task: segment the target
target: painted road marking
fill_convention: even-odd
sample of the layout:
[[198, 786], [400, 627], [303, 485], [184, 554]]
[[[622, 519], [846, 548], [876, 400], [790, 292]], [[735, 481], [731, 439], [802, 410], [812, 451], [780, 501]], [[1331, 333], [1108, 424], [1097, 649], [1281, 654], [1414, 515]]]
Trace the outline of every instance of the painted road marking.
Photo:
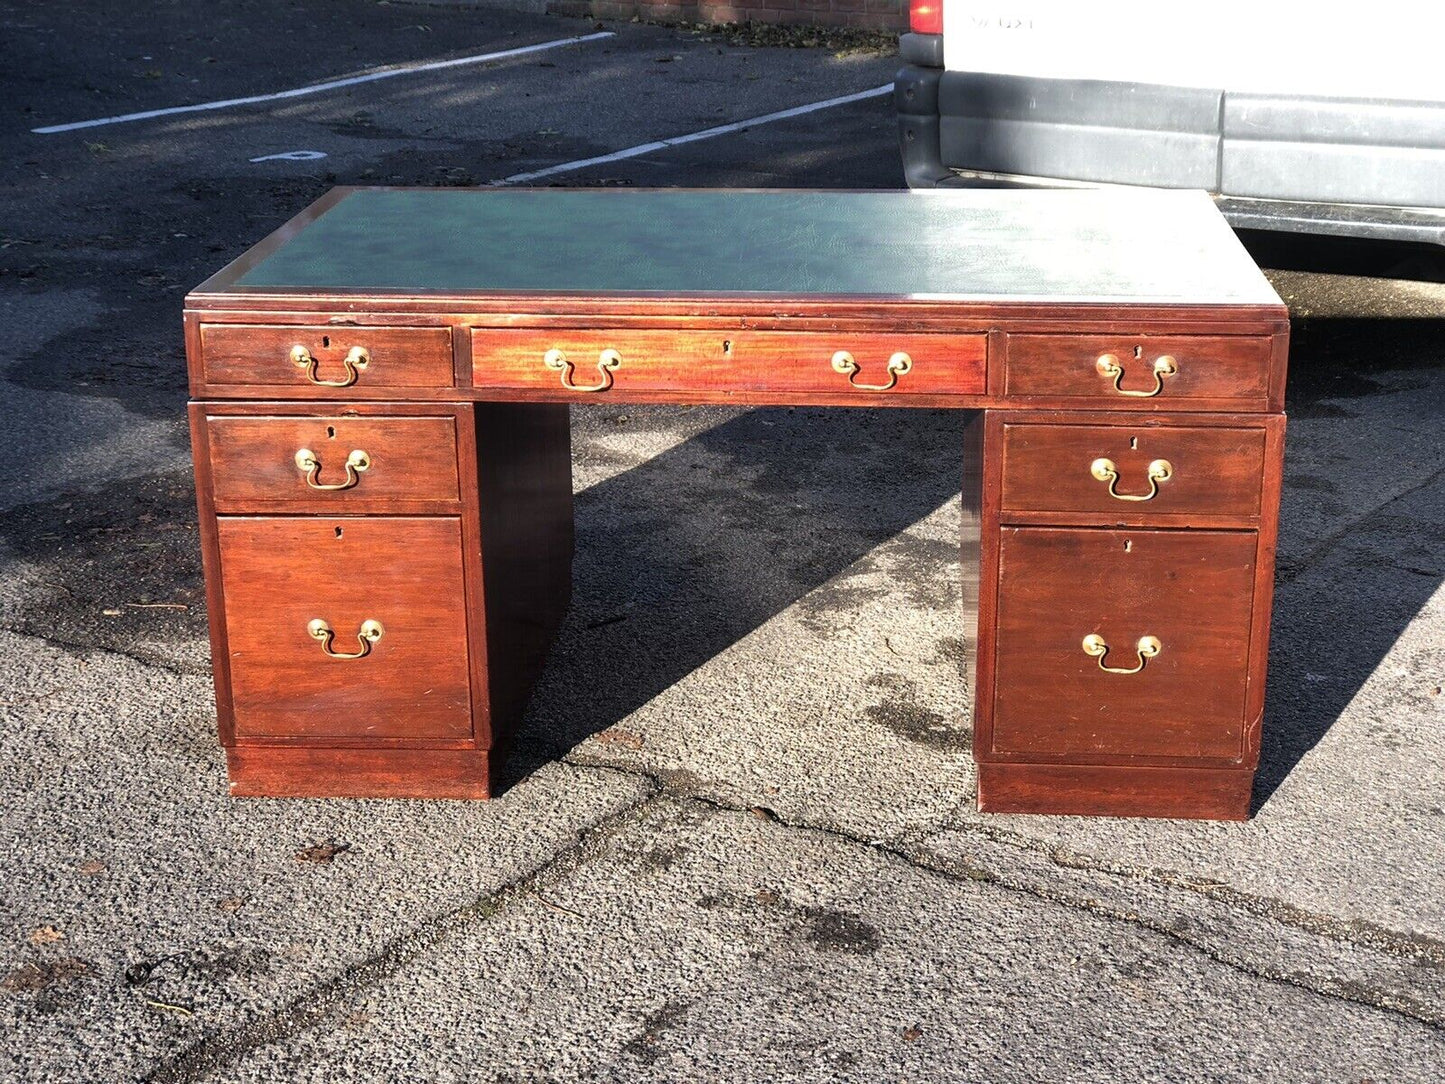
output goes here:
[[271, 154], [250, 158], [249, 163], [256, 163], [279, 160], [294, 161], [307, 161], [327, 158], [326, 152], [311, 150], [296, 150], [292, 151]]
[[691, 143], [806, 114], [820, 110], [869, 99], [892, 93], [894, 87], [891, 83], [872, 89], [808, 104], [680, 136], [663, 139], [631, 147], [604, 155], [568, 162], [538, 170], [513, 175], [491, 183], [494, 185], [519, 184], [596, 165], [637, 157], [670, 147]]
[[215, 110], [300, 97], [399, 76], [507, 59], [524, 55], [613, 37], [615, 33], [604, 31], [495, 52], [387, 68], [352, 77], [313, 84], [280, 92], [152, 110], [30, 129], [34, 134], [56, 134], [94, 127], [131, 122], [173, 115]]

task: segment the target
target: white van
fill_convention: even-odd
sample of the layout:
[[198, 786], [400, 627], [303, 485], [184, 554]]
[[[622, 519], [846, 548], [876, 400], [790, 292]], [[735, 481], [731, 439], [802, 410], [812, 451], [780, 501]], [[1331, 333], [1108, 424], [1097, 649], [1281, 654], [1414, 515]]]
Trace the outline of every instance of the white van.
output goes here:
[[1445, 4], [1388, 2], [1330, 5], [1215, 0], [1207, 5], [1111, 0], [911, 0], [911, 31], [900, 40], [904, 65], [894, 85], [905, 173], [910, 187], [1001, 184], [1099, 183], [1206, 189], [1214, 194], [1235, 226], [1445, 242]]

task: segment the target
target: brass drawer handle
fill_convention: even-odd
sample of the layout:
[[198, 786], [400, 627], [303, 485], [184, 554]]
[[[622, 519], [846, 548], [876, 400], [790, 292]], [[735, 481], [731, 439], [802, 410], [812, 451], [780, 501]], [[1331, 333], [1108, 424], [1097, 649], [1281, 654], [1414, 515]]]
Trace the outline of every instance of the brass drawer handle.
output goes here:
[[1108, 484], [1109, 496], [1121, 501], [1141, 502], [1153, 499], [1159, 493], [1159, 484], [1170, 479], [1173, 472], [1172, 464], [1168, 460], [1162, 459], [1153, 460], [1147, 465], [1146, 472], [1149, 483], [1149, 492], [1142, 494], [1119, 493], [1115, 488], [1119, 477], [1116, 466], [1112, 460], [1102, 457], [1093, 461], [1090, 467], [1090, 473], [1097, 480]]
[[607, 348], [600, 351], [597, 366], [602, 381], [596, 385], [588, 386], [575, 384], [572, 380], [573, 365], [561, 349], [553, 348], [546, 352], [543, 360], [546, 367], [560, 373], [562, 387], [572, 391], [592, 393], [605, 391], [611, 388], [613, 381], [612, 372], [621, 366], [622, 360], [620, 353], [615, 349]]
[[1159, 655], [1162, 650], [1162, 642], [1151, 634], [1141, 637], [1134, 646], [1139, 660], [1137, 666], [1130, 668], [1112, 667], [1105, 665], [1105, 659], [1110, 649], [1108, 644], [1101, 635], [1094, 633], [1083, 637], [1082, 646], [1085, 653], [1097, 659], [1099, 668], [1104, 672], [1125, 675], [1136, 674], [1143, 670], [1148, 660]]
[[365, 450], [355, 449], [350, 452], [345, 462], [346, 479], [342, 482], [324, 483], [317, 480], [322, 465], [313, 451], [303, 447], [295, 453], [294, 460], [296, 467], [304, 473], [306, 484], [311, 488], [322, 491], [336, 491], [349, 489], [358, 484], [360, 473], [365, 472], [371, 466], [371, 460]]
[[370, 653], [372, 645], [381, 639], [384, 633], [383, 625], [377, 620], [369, 619], [362, 622], [357, 633], [361, 648], [359, 652], [349, 653], [335, 651], [332, 646], [335, 634], [330, 625], [324, 620], [318, 618], [310, 621], [307, 626], [308, 635], [320, 642], [324, 653], [331, 658], [342, 660], [352, 660], [366, 657]]
[[351, 349], [342, 361], [347, 374], [344, 380], [337, 381], [320, 379], [317, 374], [318, 361], [305, 345], [297, 344], [290, 351], [291, 362], [306, 370], [306, 376], [313, 384], [326, 387], [349, 387], [357, 382], [360, 372], [368, 366], [371, 359], [368, 351], [363, 347], [358, 346]]
[[905, 375], [911, 370], [913, 363], [909, 354], [901, 351], [895, 353], [889, 358], [886, 369], [890, 380], [884, 385], [858, 383], [854, 378], [860, 368], [851, 353], [845, 350], [838, 350], [831, 358], [832, 368], [838, 373], [846, 376], [851, 386], [860, 390], [879, 392], [888, 391], [895, 387], [900, 376]]
[[1121, 395], [1131, 397], [1155, 397], [1163, 391], [1165, 377], [1174, 375], [1179, 370], [1177, 361], [1173, 356], [1164, 355], [1155, 360], [1153, 367], [1155, 387], [1150, 391], [1127, 390], [1120, 386], [1124, 371], [1117, 356], [1111, 353], [1105, 353], [1097, 358], [1096, 369], [1101, 375], [1112, 380], [1113, 389]]

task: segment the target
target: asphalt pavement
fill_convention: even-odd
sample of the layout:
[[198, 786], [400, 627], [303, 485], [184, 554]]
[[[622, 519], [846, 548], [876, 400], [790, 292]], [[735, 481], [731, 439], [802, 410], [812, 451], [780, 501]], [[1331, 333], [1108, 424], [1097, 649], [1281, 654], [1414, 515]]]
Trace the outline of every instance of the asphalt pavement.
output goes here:
[[1247, 239], [1295, 315], [1270, 691], [1254, 819], [1243, 824], [992, 816], [975, 812], [957, 563], [959, 418], [947, 412], [581, 406], [573, 411], [578, 541], [575, 603], [520, 734], [502, 796], [490, 803], [230, 800], [216, 740], [187, 435], [180, 311], [184, 292], [334, 184], [533, 184], [895, 188], [903, 184], [886, 86], [898, 58], [862, 43], [765, 48], [716, 32], [402, 3], [0, 3], [6, 45], [0, 95], [0, 515], [0, 1079], [22, 1081], [1240, 1081], [1439, 1082], [1445, 1072], [1445, 257], [1428, 249], [1256, 236]]

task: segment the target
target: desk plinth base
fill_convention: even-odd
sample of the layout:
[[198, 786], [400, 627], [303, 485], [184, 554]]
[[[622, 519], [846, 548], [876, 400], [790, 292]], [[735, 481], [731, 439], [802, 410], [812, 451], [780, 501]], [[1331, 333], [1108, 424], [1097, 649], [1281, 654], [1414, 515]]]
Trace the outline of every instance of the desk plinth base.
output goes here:
[[983, 812], [1128, 817], [1148, 817], [1245, 821], [1249, 816], [1254, 771], [1246, 769], [1223, 769], [1100, 765], [1043, 765], [993, 762], [978, 764], [978, 809]]
[[226, 749], [231, 795], [243, 797], [486, 799], [492, 796], [491, 782], [502, 757], [496, 750], [446, 749], [372, 749], [240, 745]]

